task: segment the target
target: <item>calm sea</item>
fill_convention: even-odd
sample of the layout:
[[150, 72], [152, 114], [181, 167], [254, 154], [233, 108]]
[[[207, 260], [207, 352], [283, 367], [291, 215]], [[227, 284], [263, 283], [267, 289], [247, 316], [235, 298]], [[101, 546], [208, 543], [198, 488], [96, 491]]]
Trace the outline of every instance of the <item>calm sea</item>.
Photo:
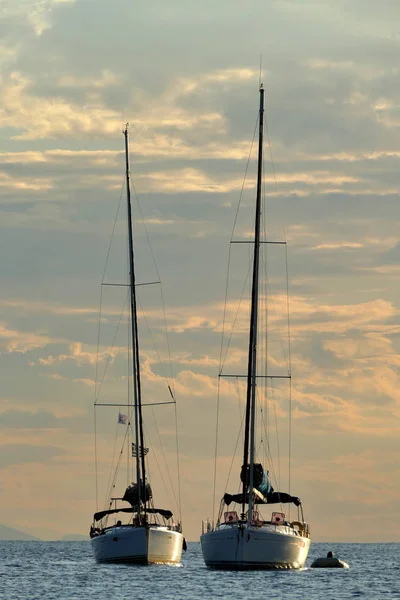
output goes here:
[[223, 599], [236, 600], [290, 600], [334, 600], [354, 598], [367, 598], [373, 600], [391, 600], [400, 599], [400, 544], [312, 544], [307, 563], [308, 567], [314, 558], [326, 555], [327, 550], [333, 550], [337, 556], [349, 563], [351, 569], [305, 569], [301, 571], [233, 572], [219, 572], [206, 569], [203, 562], [199, 543], [189, 543], [180, 568], [157, 565], [148, 567], [117, 565], [97, 565], [93, 560], [89, 542], [0, 542], [0, 600], [121, 600], [166, 600], [170, 599], [203, 600]]

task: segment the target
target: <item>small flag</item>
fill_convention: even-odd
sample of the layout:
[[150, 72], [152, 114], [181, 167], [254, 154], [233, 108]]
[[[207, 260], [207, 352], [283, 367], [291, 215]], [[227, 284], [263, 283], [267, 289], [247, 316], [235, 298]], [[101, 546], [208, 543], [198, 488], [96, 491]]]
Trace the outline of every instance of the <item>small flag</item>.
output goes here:
[[[141, 446], [139, 446], [139, 452], [140, 456], [146, 456], [149, 451], [149, 448], [144, 448], [143, 450]], [[132, 443], [132, 457], [136, 457], [138, 455], [137, 451], [137, 447], [135, 443]]]
[[128, 416], [121, 413], [119, 413], [118, 418], [118, 424], [121, 424], [126, 425], [128, 420]]

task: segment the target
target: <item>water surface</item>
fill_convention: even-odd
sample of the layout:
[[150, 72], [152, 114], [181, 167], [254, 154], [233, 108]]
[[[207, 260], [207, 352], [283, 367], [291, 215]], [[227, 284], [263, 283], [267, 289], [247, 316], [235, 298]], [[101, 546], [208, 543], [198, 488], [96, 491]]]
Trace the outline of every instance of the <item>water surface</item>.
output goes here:
[[94, 562], [89, 542], [19, 542], [0, 542], [0, 600], [173, 600], [205, 600], [218, 599], [241, 600], [337, 600], [355, 598], [367, 598], [373, 600], [400, 600], [400, 544], [312, 544], [306, 566], [307, 568], [316, 557], [326, 555], [327, 551], [331, 550], [350, 565], [350, 569], [305, 569], [301, 571], [270, 571], [236, 572], [214, 571], [207, 569], [203, 562], [199, 543], [189, 543], [180, 567], [157, 565], [146, 567], [127, 565], [99, 565]]

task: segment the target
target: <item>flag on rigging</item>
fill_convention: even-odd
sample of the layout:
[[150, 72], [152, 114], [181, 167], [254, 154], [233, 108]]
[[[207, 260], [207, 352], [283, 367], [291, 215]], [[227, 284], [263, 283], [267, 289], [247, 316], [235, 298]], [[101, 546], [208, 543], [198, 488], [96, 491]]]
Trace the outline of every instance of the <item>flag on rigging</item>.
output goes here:
[[[146, 456], [150, 449], [145, 447], [144, 450], [140, 445], [139, 447], [139, 452], [140, 456]], [[132, 443], [132, 457], [136, 457], [138, 455], [136, 443]]]
[[122, 424], [126, 425], [128, 421], [128, 416], [119, 412], [118, 419], [118, 424]]

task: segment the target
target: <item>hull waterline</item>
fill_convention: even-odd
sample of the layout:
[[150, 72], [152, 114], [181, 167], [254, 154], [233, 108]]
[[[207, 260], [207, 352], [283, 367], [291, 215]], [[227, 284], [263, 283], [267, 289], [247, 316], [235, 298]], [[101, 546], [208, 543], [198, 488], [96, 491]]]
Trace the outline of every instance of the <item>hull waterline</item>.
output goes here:
[[154, 563], [180, 564], [183, 542], [182, 534], [164, 527], [142, 527], [120, 526], [110, 528], [102, 534], [92, 538], [91, 542], [96, 562], [103, 563], [121, 563], [140, 564], [144, 565]]
[[201, 535], [201, 543], [204, 560], [207, 567], [216, 569], [237, 570], [299, 569], [303, 567], [307, 558], [311, 539], [294, 534], [287, 528], [258, 528], [250, 526], [243, 527], [224, 527]]

